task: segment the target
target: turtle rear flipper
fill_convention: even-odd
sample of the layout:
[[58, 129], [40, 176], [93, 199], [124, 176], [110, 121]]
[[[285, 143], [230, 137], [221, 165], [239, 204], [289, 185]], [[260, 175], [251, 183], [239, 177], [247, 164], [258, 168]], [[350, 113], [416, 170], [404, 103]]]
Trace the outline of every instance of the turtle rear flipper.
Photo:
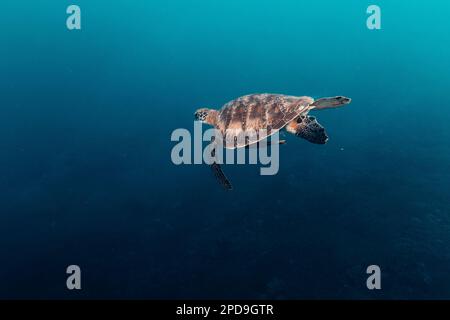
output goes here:
[[215, 176], [223, 187], [227, 190], [232, 190], [232, 186], [231, 183], [225, 175], [219, 164], [215, 163], [214, 163], [210, 165], [210, 166]]
[[295, 120], [288, 124], [286, 128], [288, 132], [295, 134], [295, 135], [315, 144], [324, 144], [328, 141], [328, 137], [323, 126], [318, 123], [315, 117], [305, 115], [301, 115]]
[[346, 97], [341, 96], [338, 96], [334, 97], [317, 99], [312, 105], [313, 106], [315, 110], [319, 110], [332, 108], [336, 108], [349, 104], [351, 101], [351, 99]]

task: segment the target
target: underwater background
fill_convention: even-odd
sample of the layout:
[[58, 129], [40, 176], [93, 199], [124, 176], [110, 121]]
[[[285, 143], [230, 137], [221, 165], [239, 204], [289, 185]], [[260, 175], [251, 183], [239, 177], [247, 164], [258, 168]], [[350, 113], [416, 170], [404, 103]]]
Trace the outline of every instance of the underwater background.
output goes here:
[[[333, 1], [217, 0], [49, 1], [2, 0], [0, 13], [0, 298], [162, 298], [387, 299], [450, 299], [450, 30], [448, 1], [353, 0]], [[287, 144], [280, 147], [280, 170], [276, 176], [260, 176], [257, 165], [225, 165], [224, 170], [235, 186], [232, 192], [223, 191], [206, 165], [174, 165], [171, 160], [171, 132], [178, 127], [193, 130], [193, 112], [200, 107], [220, 108], [224, 103], [242, 95], [263, 92], [319, 97], [341, 95], [351, 97], [354, 102], [345, 108], [313, 112], [330, 136], [328, 145], [319, 146], [286, 134]], [[82, 291], [66, 289], [66, 268], [73, 263], [82, 269]], [[66, 9], [71, 3], [81, 7], [82, 30], [66, 29]], [[380, 265], [382, 290], [366, 289], [366, 267], [373, 264]], [[368, 30], [366, 8], [373, 3], [381, 7], [382, 30]]]

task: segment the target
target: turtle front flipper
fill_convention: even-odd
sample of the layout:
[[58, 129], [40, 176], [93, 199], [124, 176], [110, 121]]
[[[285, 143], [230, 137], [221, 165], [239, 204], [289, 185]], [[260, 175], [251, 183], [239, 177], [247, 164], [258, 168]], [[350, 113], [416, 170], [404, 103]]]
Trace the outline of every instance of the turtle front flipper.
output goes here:
[[292, 121], [286, 126], [286, 130], [291, 133], [308, 141], [315, 144], [324, 144], [328, 141], [328, 137], [323, 126], [318, 123], [315, 117], [310, 116], [306, 115], [300, 115], [297, 119]]
[[222, 186], [227, 190], [231, 190], [233, 189], [231, 184], [230, 182], [225, 175], [221, 167], [218, 163], [214, 163], [210, 165], [210, 166], [214, 174]]
[[215, 160], [210, 166], [215, 176], [218, 180], [221, 185], [227, 190], [233, 190], [232, 185], [224, 173], [220, 165], [217, 160], [216, 154], [216, 150], [217, 144], [215, 144], [215, 146], [212, 150], [211, 155], [214, 159]]

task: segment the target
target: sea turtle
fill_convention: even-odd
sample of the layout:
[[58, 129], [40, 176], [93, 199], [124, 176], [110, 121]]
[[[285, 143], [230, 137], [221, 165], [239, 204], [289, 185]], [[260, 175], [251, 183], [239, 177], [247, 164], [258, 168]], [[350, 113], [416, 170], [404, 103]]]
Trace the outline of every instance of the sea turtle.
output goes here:
[[[319, 144], [324, 144], [328, 141], [328, 137], [323, 127], [317, 122], [316, 118], [308, 115], [310, 110], [319, 110], [331, 108], [335, 108], [349, 104], [352, 99], [340, 96], [315, 100], [307, 96], [293, 96], [277, 94], [253, 94], [238, 98], [227, 103], [219, 110], [205, 108], [199, 109], [194, 114], [195, 120], [211, 125], [221, 132], [224, 138], [223, 146], [230, 149], [246, 147], [262, 140], [283, 129], [312, 143]], [[226, 189], [232, 189], [231, 184], [224, 174], [218, 163], [214, 162], [211, 167], [215, 175]]]

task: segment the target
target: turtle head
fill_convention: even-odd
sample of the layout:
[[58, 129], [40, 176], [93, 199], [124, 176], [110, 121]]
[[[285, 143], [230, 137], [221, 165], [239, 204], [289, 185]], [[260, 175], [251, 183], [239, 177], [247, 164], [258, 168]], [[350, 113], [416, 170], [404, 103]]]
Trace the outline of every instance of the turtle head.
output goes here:
[[209, 109], [205, 108], [201, 108], [203, 109], [199, 109], [194, 113], [194, 117], [195, 121], [198, 121], [205, 122], [209, 112]]
[[218, 112], [215, 110], [206, 108], [202, 108], [200, 109], [199, 109], [194, 113], [194, 117], [195, 121], [199, 121], [203, 123], [207, 123], [208, 124], [213, 125], [216, 123], [217, 117]]

